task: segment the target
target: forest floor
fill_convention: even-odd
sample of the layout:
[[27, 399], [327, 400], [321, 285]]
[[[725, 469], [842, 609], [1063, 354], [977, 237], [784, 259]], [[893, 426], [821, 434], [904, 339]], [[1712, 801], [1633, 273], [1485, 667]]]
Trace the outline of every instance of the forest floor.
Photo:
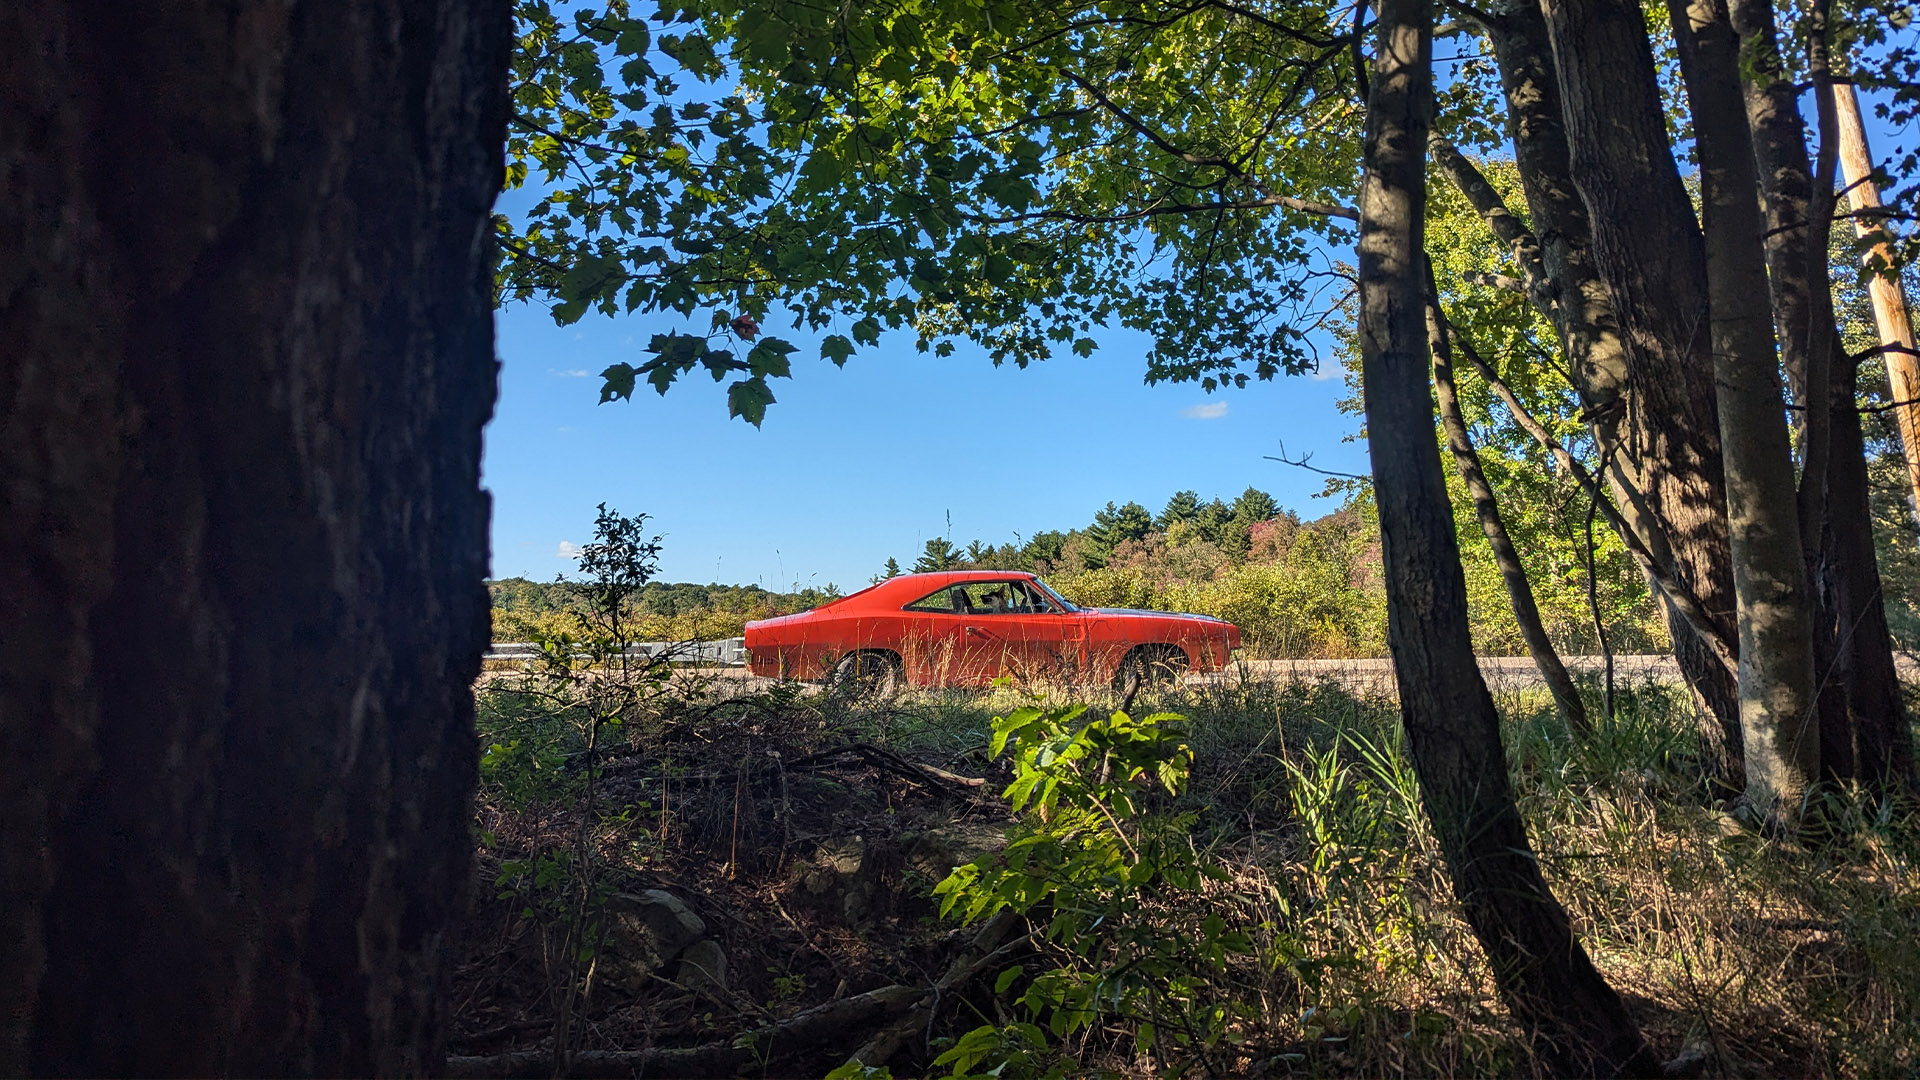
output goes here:
[[[451, 1070], [457, 1075], [782, 1076], [973, 1075], [1539, 1075], [1543, 1070], [1505, 1014], [1449, 887], [1398, 737], [1393, 702], [1328, 681], [1292, 682], [1246, 675], [1165, 689], [1132, 711], [1178, 713], [1193, 765], [1178, 798], [1141, 799], [1138, 819], [1106, 817], [1136, 863], [1161, 858], [1167, 872], [1138, 887], [1062, 872], [1059, 891], [1017, 916], [941, 917], [934, 887], [958, 865], [1008, 866], [1005, 845], [1059, 837], [1066, 812], [1013, 814], [1001, 792], [1017, 774], [990, 752], [996, 720], [1037, 700], [1014, 690], [917, 692], [877, 706], [786, 686], [740, 692], [682, 672], [611, 699], [597, 680], [493, 677], [479, 690], [483, 772], [475, 826], [478, 870], [455, 973]], [[1816, 847], [1762, 838], [1739, 827], [1701, 782], [1681, 696], [1644, 679], [1624, 686], [1617, 716], [1589, 738], [1572, 740], [1539, 692], [1502, 692], [1515, 785], [1545, 871], [1587, 948], [1661, 1054], [1704, 1076], [1887, 1076], [1920, 1072], [1920, 830], [1912, 809], [1834, 798], [1834, 838]], [[1147, 844], [1177, 835], [1176, 859]]]

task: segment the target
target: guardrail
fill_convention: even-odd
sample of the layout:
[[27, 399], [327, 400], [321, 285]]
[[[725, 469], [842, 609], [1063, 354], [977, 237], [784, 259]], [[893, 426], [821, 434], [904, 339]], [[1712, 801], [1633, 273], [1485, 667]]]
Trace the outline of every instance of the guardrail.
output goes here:
[[[648, 658], [664, 658], [670, 662], [719, 666], [744, 666], [748, 663], [743, 637], [706, 642], [640, 642], [630, 645], [626, 651], [627, 655]], [[541, 653], [539, 646], [529, 643], [493, 643], [483, 656], [484, 660], [526, 660], [538, 657]]]

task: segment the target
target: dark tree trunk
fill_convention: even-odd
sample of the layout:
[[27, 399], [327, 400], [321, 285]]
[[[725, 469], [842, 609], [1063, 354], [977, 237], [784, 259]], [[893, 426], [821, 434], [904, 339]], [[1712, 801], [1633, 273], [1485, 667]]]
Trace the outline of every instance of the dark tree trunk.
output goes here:
[[1827, 336], [1830, 416], [1824, 485], [1802, 485], [1802, 506], [1814, 519], [1802, 522], [1809, 584], [1813, 591], [1823, 776], [1837, 780], [1858, 778], [1899, 788], [1913, 783], [1913, 766], [1909, 730], [1897, 680], [1873, 540], [1863, 435], [1854, 406], [1859, 370], [1839, 343], [1830, 302], [1831, 282], [1824, 255], [1814, 253], [1810, 220], [1814, 179], [1795, 88], [1782, 63], [1772, 4], [1763, 0], [1729, 0], [1730, 17], [1750, 61], [1744, 96], [1764, 202], [1769, 283], [1784, 367], [1804, 404], [1813, 335]]
[[[1709, 353], [1705, 347], [1705, 285], [1699, 233], [1669, 154], [1645, 32], [1636, 10], [1617, 4], [1544, 0], [1559, 29], [1557, 39], [1538, 7], [1512, 4], [1484, 21], [1507, 99], [1507, 125], [1556, 307], [1549, 314], [1563, 335], [1573, 376], [1620, 512], [1654, 559], [1672, 568], [1716, 629], [1709, 640], [1672, 601], [1665, 608], [1676, 657], [1701, 710], [1704, 747], [1722, 780], [1737, 789], [1745, 784], [1736, 682], [1716, 643], [1737, 637]], [[1693, 308], [1686, 318], [1673, 318], [1671, 297], [1659, 297], [1652, 326], [1645, 314], [1628, 315], [1626, 307], [1688, 275]], [[1657, 187], [1660, 221], [1592, 220], [1598, 214], [1634, 213], [1633, 183]], [[1633, 231], [1673, 227], [1675, 244], [1692, 249], [1671, 266], [1656, 237]], [[1637, 82], [1636, 86], [1569, 87], [1573, 79]], [[1607, 118], [1603, 112], [1618, 106], [1638, 110], [1632, 118]], [[1564, 51], [1579, 47], [1576, 72], [1566, 71]], [[1613, 139], [1652, 139], [1640, 147], [1613, 145]], [[1585, 197], [1598, 186], [1604, 209]], [[1633, 265], [1640, 257], [1656, 260], [1644, 272]], [[1697, 319], [1698, 335], [1671, 330], [1691, 327]]]
[[1446, 322], [1429, 260], [1426, 267], [1428, 336], [1433, 365], [1435, 395], [1447, 443], [1503, 580], [1514, 617], [1534, 663], [1571, 732], [1586, 735], [1592, 725], [1578, 690], [1546, 631], [1525, 568], [1506, 529], [1495, 494], [1481, 464], [1458, 399]]
[[1367, 112], [1365, 170], [1359, 202], [1359, 333], [1369, 450], [1381, 523], [1391, 649], [1401, 697], [1401, 712], [1427, 810], [1441, 842], [1456, 895], [1487, 956], [1503, 998], [1558, 1074], [1645, 1073], [1658, 1067], [1619, 999], [1575, 940], [1566, 914], [1546, 886], [1513, 799], [1496, 712], [1473, 655], [1467, 624], [1465, 586], [1433, 425], [1425, 319], [1425, 285], [1419, 263], [1424, 241], [1425, 153], [1433, 106], [1430, 55], [1431, 0], [1381, 0], [1378, 9], [1377, 48]]
[[[1769, 297], [1754, 151], [1741, 91], [1737, 40], [1721, 0], [1668, 0], [1692, 120], [1700, 169], [1712, 347], [1740, 639], [1739, 683], [1749, 800], [1763, 814], [1794, 816], [1819, 771], [1820, 745], [1814, 674], [1812, 627], [1792, 460]], [[1809, 424], [1809, 469], [1825, 459], [1827, 423], [1817, 441]]]
[[486, 498], [477, 485], [481, 428], [493, 406], [489, 212], [502, 175], [509, 5], [420, 0], [89, 3], [43, 0], [0, 8], [10, 59], [0, 70], [0, 236], [8, 253], [0, 298], [0, 740], [0, 1074], [357, 1074], [426, 1072], [439, 1066], [445, 1011], [441, 945], [469, 872], [468, 806], [474, 773], [470, 688], [487, 635]]
[[[1617, 450], [1621, 409], [1615, 407], [1610, 419], [1592, 409], [1585, 409], [1593, 435], [1609, 461], [1607, 476], [1615, 501], [1601, 500], [1598, 508], [1641, 565], [1655, 591], [1667, 604], [1669, 619], [1680, 619], [1699, 637], [1729, 676], [1737, 670], [1737, 649], [1681, 577], [1656, 516]], [[1575, 337], [1584, 333], [1560, 298], [1565, 283], [1561, 277], [1550, 278], [1533, 233], [1516, 219], [1478, 169], [1447, 141], [1436, 136], [1428, 142], [1437, 163], [1474, 206], [1496, 236], [1509, 243], [1526, 276], [1525, 288], [1541, 313], [1556, 323], [1571, 355]], [[1583, 467], [1538, 422], [1458, 330], [1449, 325], [1448, 334], [1506, 404], [1516, 420], [1587, 487], [1591, 487]], [[1611, 302], [1589, 293], [1581, 306], [1590, 312], [1603, 311], [1611, 322]], [[1576, 366], [1575, 388], [1585, 402], [1592, 399]], [[1731, 730], [1737, 748], [1738, 723]]]

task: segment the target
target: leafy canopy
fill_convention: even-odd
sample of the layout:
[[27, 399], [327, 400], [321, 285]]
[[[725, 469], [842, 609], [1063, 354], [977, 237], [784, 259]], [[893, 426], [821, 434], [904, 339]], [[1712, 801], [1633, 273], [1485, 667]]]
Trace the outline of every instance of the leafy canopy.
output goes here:
[[1118, 324], [1152, 334], [1148, 379], [1200, 380], [1207, 389], [1309, 368], [1319, 289], [1337, 281], [1321, 252], [1343, 242], [1359, 154], [1350, 6], [1332, 3], [1124, 0], [1063, 6], [1020, 0], [915, 0], [832, 8], [784, 0], [670, 0], [650, 17], [636, 16], [625, 0], [575, 8], [522, 0], [507, 181], [545, 193], [523, 214], [499, 217], [501, 298], [546, 300], [562, 324], [592, 311], [673, 313], [703, 331], [656, 334], [642, 363], [609, 366], [601, 399], [627, 398], [642, 381], [660, 392], [696, 368], [726, 382], [733, 413], [757, 424], [774, 398], [768, 380], [790, 376], [793, 344], [759, 332], [776, 315], [821, 336], [821, 356], [839, 364], [889, 330], [912, 329], [921, 349], [947, 354], [961, 339], [981, 344], [996, 363], [1028, 364], [1062, 349], [1091, 354], [1097, 327]]

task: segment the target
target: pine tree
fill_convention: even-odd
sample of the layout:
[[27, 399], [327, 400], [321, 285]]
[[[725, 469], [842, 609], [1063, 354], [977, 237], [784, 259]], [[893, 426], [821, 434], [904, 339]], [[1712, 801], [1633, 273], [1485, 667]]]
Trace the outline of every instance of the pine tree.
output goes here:
[[941, 537], [935, 537], [926, 541], [922, 555], [914, 563], [912, 569], [915, 573], [938, 571], [953, 568], [960, 560], [959, 553], [955, 551], [950, 541]]
[[1199, 515], [1201, 508], [1201, 502], [1196, 492], [1189, 490], [1176, 491], [1170, 498], [1154, 523], [1155, 527], [1163, 531], [1175, 523], [1194, 521]]
[[1275, 516], [1280, 510], [1276, 501], [1270, 494], [1250, 486], [1232, 503], [1232, 518], [1239, 522], [1250, 524], [1267, 520]]

